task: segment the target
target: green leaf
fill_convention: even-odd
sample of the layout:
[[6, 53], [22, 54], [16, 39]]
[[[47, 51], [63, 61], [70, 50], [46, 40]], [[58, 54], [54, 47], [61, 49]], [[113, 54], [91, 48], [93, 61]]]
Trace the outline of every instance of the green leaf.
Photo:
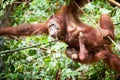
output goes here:
[[28, 53], [30, 56], [35, 56], [37, 52], [35, 49], [30, 49]]

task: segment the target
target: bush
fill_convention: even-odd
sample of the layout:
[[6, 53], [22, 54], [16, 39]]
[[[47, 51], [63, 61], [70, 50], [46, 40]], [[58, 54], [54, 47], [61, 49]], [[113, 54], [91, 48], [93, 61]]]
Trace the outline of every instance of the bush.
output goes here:
[[[39, 46], [16, 52], [13, 52], [5, 54], [0, 54], [0, 79], [15, 80], [23, 80], [23, 79], [27, 80], [31, 79], [34, 80], [38, 79], [43, 80], [55, 80], [55, 78], [60, 76], [61, 80], [65, 80], [67, 78], [71, 78], [74, 80], [103, 80], [101, 79], [108, 80], [112, 80], [116, 78], [115, 76], [116, 74], [115, 72], [108, 69], [103, 62], [104, 61], [101, 61], [92, 65], [82, 65], [67, 58], [64, 52], [67, 46], [68, 45], [62, 42], [53, 42], [54, 39], [46, 35], [40, 35], [38, 36], [34, 36], [23, 38], [17, 38], [13, 40], [4, 37], [5, 40], [4, 45], [4, 49], [2, 50], [14, 50], [20, 48], [20, 49], [27, 46], [31, 46], [37, 44], [39, 44]], [[11, 24], [16, 25], [24, 23], [36, 23], [45, 21], [49, 16], [53, 14], [60, 8], [61, 4], [65, 4], [64, 0], [55, 0], [51, 1], [47, 0], [34, 0], [30, 2], [26, 4], [27, 3], [19, 3], [21, 4], [15, 6], [14, 8], [14, 12], [12, 12], [11, 16], [11, 20], [12, 20]], [[114, 23], [118, 23], [120, 20], [120, 9], [112, 7], [107, 1], [103, 0], [92, 0], [94, 1], [86, 5], [83, 9], [86, 12], [80, 18], [82, 21], [86, 23], [95, 27], [96, 27], [96, 22], [99, 18], [102, 13], [110, 13], [114, 21]], [[11, 5], [11, 6], [18, 0], [8, 0], [10, 1], [2, 2], [1, 4], [0, 17], [3, 17], [4, 12], [5, 14], [5, 9], [7, 5]], [[116, 30], [115, 29], [116, 37], [116, 43], [119, 43], [119, 40], [120, 36], [118, 35], [120, 31], [119, 26], [120, 28], [119, 24], [115, 26]], [[113, 45], [113, 50], [115, 50], [119, 55], [118, 49], [114, 46]], [[89, 19], [89, 15], [92, 20], [91, 22]], [[69, 0], [65, 3], [69, 4]]]

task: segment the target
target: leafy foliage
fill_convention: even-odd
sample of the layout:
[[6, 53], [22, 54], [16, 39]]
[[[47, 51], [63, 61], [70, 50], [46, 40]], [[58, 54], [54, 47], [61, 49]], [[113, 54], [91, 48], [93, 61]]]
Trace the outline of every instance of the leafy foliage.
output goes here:
[[[30, 79], [34, 80], [38, 79], [43, 80], [54, 80], [56, 79], [54, 78], [59, 76], [57, 73], [61, 74], [60, 75], [60, 79], [63, 80], [67, 78], [71, 78], [74, 80], [78, 79], [79, 80], [103, 80], [101, 79], [108, 80], [112, 80], [116, 79], [115, 75], [117, 74], [113, 71], [110, 71], [105, 65], [102, 61], [98, 63], [96, 63], [92, 65], [82, 65], [73, 61], [66, 57], [64, 53], [65, 50], [67, 46], [68, 45], [62, 42], [53, 42], [52, 38], [46, 35], [38, 35], [40, 36], [35, 36], [27, 37], [22, 38], [11, 40], [5, 37], [4, 49], [2, 50], [13, 50], [17, 48], [21, 48], [25, 46], [31, 46], [37, 44], [42, 44], [40, 46], [28, 49], [13, 53], [4, 54], [0, 54], [0, 64], [1, 65], [2, 61], [4, 63], [3, 68], [0, 65], [0, 75], [0, 79], [21, 80], [30, 80]], [[33, 1], [27, 4], [26, 3], [22, 3], [16, 6], [15, 10], [11, 16], [13, 23], [13, 25], [25, 23], [36, 23], [45, 21], [49, 16], [53, 14], [59, 9], [62, 4], [65, 4], [64, 0], [51, 0], [53, 1], [47, 0], [33, 0]], [[119, 23], [120, 19], [120, 9], [116, 7], [112, 7], [107, 1], [103, 0], [92, 0], [94, 1], [86, 5], [83, 9], [85, 13], [81, 16], [80, 17], [81, 20], [86, 23], [95, 27], [97, 26], [96, 23], [102, 13], [110, 13], [113, 19], [114, 23]], [[12, 4], [13, 0], [9, 0], [11, 1], [7, 1], [4, 3], [0, 3], [1, 5], [0, 15], [2, 15], [7, 4]], [[116, 28], [115, 32], [116, 36], [116, 43], [120, 44], [119, 43], [120, 35], [119, 36], [120, 30], [120, 25], [116, 25], [115, 28]], [[118, 49], [114, 46], [113, 45], [113, 50], [119, 54]], [[68, 5], [70, 0], [67, 0], [66, 2]], [[92, 20], [89, 19], [90, 16]]]

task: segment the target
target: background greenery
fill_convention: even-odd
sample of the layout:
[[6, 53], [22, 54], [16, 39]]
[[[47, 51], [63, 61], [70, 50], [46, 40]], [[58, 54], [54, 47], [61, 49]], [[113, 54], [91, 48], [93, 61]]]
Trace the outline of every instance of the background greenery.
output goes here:
[[[68, 45], [62, 42], [50, 42], [54, 39], [44, 34], [43, 35], [39, 35], [35, 36], [18, 38], [18, 37], [9, 36], [10, 38], [6, 37], [0, 37], [0, 50], [2, 51], [9, 50], [13, 50], [17, 48], [21, 48], [27, 46], [31, 46], [37, 44], [41, 44], [40, 46], [32, 48], [26, 50], [22, 50], [18, 52], [5, 54], [0, 54], [0, 80], [37, 80], [35, 79], [42, 80], [55, 80], [55, 78], [60, 76], [60, 79], [63, 80], [67, 79], [68, 80], [115, 80], [119, 79], [118, 73], [115, 72], [111, 70], [101, 61], [97, 63], [90, 65], [82, 65], [69, 59], [64, 53], [65, 50], [67, 46]], [[68, 4], [70, 0], [65, 0], [67, 1], [61, 0], [11, 0], [1, 0], [0, 3], [0, 25], [1, 27], [10, 26], [14, 26], [25, 23], [37, 23], [45, 21], [48, 17], [55, 13], [63, 4]], [[120, 8], [111, 6], [112, 5], [106, 1], [108, 0], [93, 0], [92, 2], [86, 5], [81, 9], [83, 9], [85, 13], [79, 18], [84, 22], [95, 27], [98, 26], [94, 23], [98, 23], [99, 18], [101, 14], [106, 13], [110, 13], [114, 23], [115, 24], [120, 22]], [[115, 26], [115, 33], [116, 37], [115, 41], [118, 46], [119, 46], [120, 32], [120, 24], [116, 25]], [[113, 49], [116, 54], [120, 55], [120, 53], [117, 47], [113, 45], [112, 44]], [[57, 75], [58, 72], [61, 75]], [[90, 16], [92, 20], [89, 19]], [[3, 44], [4, 41], [4, 46]]]

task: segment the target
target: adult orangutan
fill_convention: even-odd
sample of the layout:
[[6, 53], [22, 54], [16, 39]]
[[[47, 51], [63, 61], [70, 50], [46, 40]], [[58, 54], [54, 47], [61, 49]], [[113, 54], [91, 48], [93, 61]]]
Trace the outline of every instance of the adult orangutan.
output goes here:
[[53, 15], [45, 22], [37, 24], [28, 24], [20, 25], [16, 27], [12, 27], [2, 28], [0, 30], [0, 35], [4, 35], [23, 36], [27, 36], [40, 34], [44, 33], [48, 34], [53, 37], [65, 42], [69, 45], [66, 51], [66, 55], [72, 59], [81, 63], [86, 64], [90, 64], [96, 62], [100, 60], [104, 60], [107, 65], [111, 68], [115, 69], [115, 70], [120, 72], [120, 63], [117, 61], [120, 61], [120, 58], [112, 52], [111, 48], [110, 47], [111, 42], [108, 38], [107, 36], [112, 37], [110, 38], [114, 39], [114, 29], [113, 24], [109, 16], [110, 15], [105, 14], [101, 15], [100, 20], [100, 27], [101, 29], [94, 28], [85, 24], [79, 20], [79, 14], [83, 14], [82, 13], [74, 3], [77, 3], [81, 8], [86, 2], [87, 4], [87, 0], [71, 0], [71, 3], [68, 5], [63, 5], [61, 9], [54, 15]]

